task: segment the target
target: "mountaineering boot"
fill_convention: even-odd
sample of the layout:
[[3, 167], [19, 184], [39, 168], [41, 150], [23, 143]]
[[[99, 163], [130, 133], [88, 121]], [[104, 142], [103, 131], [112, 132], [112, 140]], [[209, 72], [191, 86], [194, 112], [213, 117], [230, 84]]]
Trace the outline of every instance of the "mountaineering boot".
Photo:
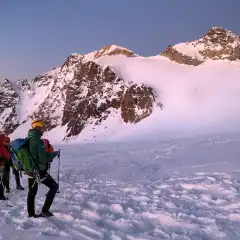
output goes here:
[[14, 170], [14, 173], [17, 187], [15, 188], [18, 190], [23, 190], [25, 189], [21, 186], [20, 179], [20, 175], [18, 171]]
[[29, 214], [28, 217], [30, 218], [34, 217], [32, 218], [37, 218], [39, 216], [34, 213], [33, 214]]
[[37, 216], [40, 217], [45, 217], [46, 218], [54, 216], [53, 213], [52, 214], [49, 210], [48, 212], [42, 212]]
[[1, 200], [4, 201], [9, 200], [4, 196], [0, 196], [0, 202]]
[[15, 188], [18, 190], [24, 190], [24, 188], [20, 185], [19, 185]]

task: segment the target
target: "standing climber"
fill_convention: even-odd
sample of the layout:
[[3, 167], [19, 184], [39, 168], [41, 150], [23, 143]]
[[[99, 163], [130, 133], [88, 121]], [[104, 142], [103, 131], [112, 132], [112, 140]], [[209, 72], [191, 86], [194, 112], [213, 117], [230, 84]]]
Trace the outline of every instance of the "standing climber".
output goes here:
[[49, 188], [49, 190], [46, 196], [46, 199], [41, 211], [40, 215], [36, 215], [35, 210], [35, 197], [38, 190], [38, 186], [37, 177], [33, 177], [28, 179], [28, 183], [29, 189], [27, 201], [27, 208], [29, 217], [49, 217], [54, 215], [49, 211], [59, 186], [51, 176], [47, 173], [47, 169], [48, 163], [52, 161], [57, 155], [58, 157], [61, 151], [56, 151], [51, 153], [47, 152], [43, 141], [41, 138], [45, 130], [46, 126], [45, 122], [41, 120], [32, 120], [32, 129], [30, 129], [28, 133], [29, 145], [29, 152], [32, 157], [33, 158], [40, 176], [40, 182]]
[[[17, 171], [14, 167], [14, 165], [11, 158], [10, 161], [6, 161], [5, 164], [5, 168], [4, 177], [4, 184], [7, 193], [10, 192], [10, 169], [12, 166], [13, 172], [13, 173], [15, 176], [16, 185], [16, 189], [20, 190], [24, 190], [24, 189], [21, 185], [20, 180], [20, 176], [19, 171]], [[8, 147], [10, 142], [10, 139], [7, 135], [5, 138], [5, 143], [6, 147]]]
[[0, 200], [7, 200], [7, 199], [4, 195], [4, 180], [5, 166], [6, 162], [10, 161], [10, 154], [8, 150], [7, 145], [6, 136], [4, 134], [0, 134]]

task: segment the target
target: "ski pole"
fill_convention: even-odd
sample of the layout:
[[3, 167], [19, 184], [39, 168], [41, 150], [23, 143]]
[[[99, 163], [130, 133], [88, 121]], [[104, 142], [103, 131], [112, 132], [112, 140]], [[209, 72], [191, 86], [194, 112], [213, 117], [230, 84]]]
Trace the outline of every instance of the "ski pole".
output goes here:
[[57, 179], [59, 188], [58, 189], [57, 193], [60, 193], [59, 187], [60, 188], [59, 184], [60, 184], [59, 178], [60, 172], [60, 153], [61, 149], [59, 149], [58, 162], [58, 174]]

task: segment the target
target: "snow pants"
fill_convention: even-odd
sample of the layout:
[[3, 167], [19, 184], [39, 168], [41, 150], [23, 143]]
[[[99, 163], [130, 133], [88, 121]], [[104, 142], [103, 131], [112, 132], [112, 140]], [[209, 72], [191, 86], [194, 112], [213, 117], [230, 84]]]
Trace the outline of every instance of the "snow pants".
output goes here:
[[[3, 181], [4, 185], [7, 190], [10, 190], [10, 169], [12, 166], [12, 162], [10, 161], [6, 161], [5, 168], [4, 176], [3, 177]], [[20, 175], [18, 171], [16, 169], [12, 168], [13, 169], [13, 173], [15, 176], [16, 186], [20, 186], [21, 185], [20, 180]]]
[[4, 195], [4, 175], [5, 171], [4, 167], [1, 167], [0, 172], [0, 197], [3, 197]]
[[[48, 187], [49, 189], [48, 193], [47, 193], [45, 202], [42, 208], [42, 212], [44, 213], [48, 212], [53, 202], [55, 196], [59, 187], [55, 180], [48, 174], [46, 175], [46, 171], [40, 172], [40, 178], [46, 177], [41, 183]], [[37, 194], [38, 190], [38, 183], [37, 183], [35, 178], [29, 178], [28, 180], [28, 184], [29, 190], [27, 200], [27, 206], [28, 214], [30, 215], [34, 215], [35, 213], [35, 198]]]

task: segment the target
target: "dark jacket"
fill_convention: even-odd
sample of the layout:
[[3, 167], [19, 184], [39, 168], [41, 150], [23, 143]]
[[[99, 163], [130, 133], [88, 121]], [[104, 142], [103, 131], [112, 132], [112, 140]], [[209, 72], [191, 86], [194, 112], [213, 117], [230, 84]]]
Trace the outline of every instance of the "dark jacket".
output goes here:
[[38, 170], [42, 171], [43, 170], [47, 170], [48, 163], [52, 161], [58, 154], [58, 152], [53, 152], [51, 153], [47, 152], [43, 141], [41, 138], [42, 134], [39, 130], [35, 129], [30, 129], [28, 133], [29, 145], [29, 150], [32, 157], [35, 161], [38, 167]]

